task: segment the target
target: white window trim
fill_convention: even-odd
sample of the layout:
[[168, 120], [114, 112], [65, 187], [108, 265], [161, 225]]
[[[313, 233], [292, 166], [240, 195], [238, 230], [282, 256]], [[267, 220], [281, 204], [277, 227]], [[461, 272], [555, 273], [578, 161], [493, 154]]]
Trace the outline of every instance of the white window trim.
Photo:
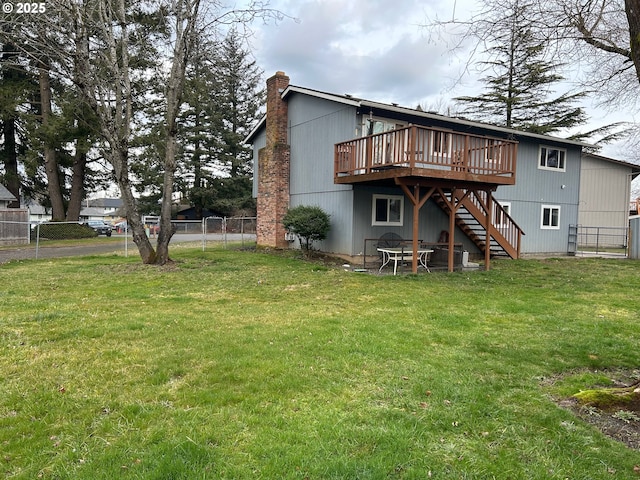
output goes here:
[[[557, 205], [546, 205], [542, 204], [541, 207], [540, 228], [546, 230], [559, 230], [560, 228], [561, 210], [561, 206]], [[544, 213], [547, 208], [551, 210], [556, 209], [558, 210], [558, 226], [548, 225], [544, 225]]]
[[368, 121], [381, 122], [384, 126], [382, 132], [378, 132], [378, 134], [382, 133], [386, 133], [406, 126], [407, 123], [396, 120], [380, 117], [373, 116], [364, 118], [362, 125], [362, 137], [368, 136]]
[[[431, 149], [431, 154], [440, 157], [447, 158], [452, 156], [453, 138], [453, 132], [440, 130], [433, 130], [430, 132], [431, 138], [430, 137]], [[436, 145], [436, 136], [444, 137], [444, 142], [442, 142], [438, 145]], [[442, 146], [446, 146], [446, 151], [443, 150]], [[438, 146], [441, 148], [435, 148]]]
[[[404, 196], [399, 195], [372, 194], [372, 226], [403, 226], [404, 212]], [[386, 221], [384, 222], [376, 221], [376, 204], [378, 199], [393, 200], [400, 200], [400, 218], [399, 222], [394, 222]], [[389, 217], [389, 202], [387, 202], [387, 220]]]
[[[511, 218], [511, 202], [506, 202], [498, 201], [498, 202], [503, 209]], [[508, 222], [504, 222], [504, 217], [502, 218], [503, 222], [497, 224], [498, 229], [499, 228], [505, 228], [508, 226]]]
[[[487, 139], [485, 143], [485, 162], [491, 164], [501, 164], [502, 145], [502, 141], [495, 139]], [[489, 154], [492, 153], [492, 155]]]
[[[567, 156], [567, 150], [565, 149], [547, 145], [540, 145], [539, 147], [537, 159], [538, 169], [557, 172], [566, 172]], [[550, 150], [556, 150], [564, 153], [564, 164], [562, 168], [557, 167], [541, 166], [540, 161], [543, 148]]]

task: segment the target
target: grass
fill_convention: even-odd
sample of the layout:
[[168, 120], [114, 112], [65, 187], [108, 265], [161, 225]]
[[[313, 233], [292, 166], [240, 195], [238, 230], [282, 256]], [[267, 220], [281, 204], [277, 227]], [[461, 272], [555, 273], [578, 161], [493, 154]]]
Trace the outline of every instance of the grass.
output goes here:
[[[123, 237], [118, 237], [114, 236], [110, 237], [102, 236], [95, 236], [97, 237], [72, 239], [57, 239], [53, 240], [49, 239], [40, 239], [39, 243], [33, 238], [29, 244], [20, 245], [20, 249], [30, 248], [35, 250], [36, 246], [38, 245], [42, 247], [73, 247], [100, 244], [119, 244], [124, 243]], [[17, 247], [14, 245], [0, 245], [0, 251], [5, 250], [13, 250]]]
[[[544, 379], [562, 372], [584, 371], [585, 382], [605, 368], [638, 367], [638, 261], [591, 259], [496, 261], [489, 272], [379, 276], [354, 273], [266, 253], [175, 248], [175, 265], [165, 268], [143, 266], [136, 257], [104, 256], [10, 263], [0, 266], [0, 469], [7, 478], [103, 479], [286, 478], [292, 479], [417, 478], [491, 479], [637, 478], [638, 453], [612, 440], [555, 405]], [[581, 387], [576, 383], [559, 393], [570, 396]]]

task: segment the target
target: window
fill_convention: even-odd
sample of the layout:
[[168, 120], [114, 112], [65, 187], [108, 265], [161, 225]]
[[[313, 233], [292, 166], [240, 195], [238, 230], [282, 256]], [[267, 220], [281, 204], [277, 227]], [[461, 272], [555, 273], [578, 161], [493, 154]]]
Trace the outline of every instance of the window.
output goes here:
[[485, 159], [487, 163], [492, 163], [499, 164], [501, 159], [502, 148], [503, 142], [499, 140], [493, 139], [487, 139], [486, 144], [486, 157]]
[[542, 169], [565, 171], [565, 164], [566, 150], [551, 147], [541, 146], [540, 149], [539, 164], [539, 168]]
[[511, 202], [499, 202], [502, 209], [496, 208], [496, 217], [494, 220], [495, 225], [501, 228], [505, 228], [508, 226], [508, 222], [507, 218], [505, 214], [510, 215], [511, 213], [510, 209], [511, 209]]
[[377, 134], [395, 130], [396, 129], [404, 127], [404, 125], [400, 123], [396, 123], [391, 120], [376, 119], [372, 118], [367, 118], [365, 121], [365, 127], [363, 130], [363, 136]]
[[373, 195], [372, 221], [372, 225], [403, 226], [403, 220], [404, 196], [378, 195]]
[[541, 229], [560, 229], [560, 225], [559, 221], [560, 215], [560, 206], [542, 205], [541, 225]]
[[443, 155], [449, 155], [451, 147], [451, 134], [445, 132], [437, 131], [432, 131], [432, 150], [434, 154]]

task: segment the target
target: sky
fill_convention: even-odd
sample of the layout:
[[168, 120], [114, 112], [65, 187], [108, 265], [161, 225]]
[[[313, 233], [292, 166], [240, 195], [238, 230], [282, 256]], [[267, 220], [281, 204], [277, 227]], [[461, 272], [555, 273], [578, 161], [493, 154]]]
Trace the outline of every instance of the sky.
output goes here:
[[[278, 22], [257, 25], [252, 45], [257, 62], [268, 78], [278, 71], [284, 71], [290, 78], [291, 84], [339, 94], [350, 94], [357, 97], [414, 108], [419, 105], [424, 109], [446, 113], [455, 96], [481, 94], [482, 85], [473, 74], [463, 75], [468, 58], [468, 50], [451, 51], [456, 39], [445, 34], [433, 35], [424, 25], [437, 18], [443, 20], [468, 18], [478, 7], [475, 0], [271, 0], [270, 6], [290, 16]], [[616, 121], [633, 119], [632, 112], [608, 112], [588, 100], [584, 106], [591, 118], [590, 126], [597, 127]], [[618, 144], [604, 148], [602, 154], [625, 160], [625, 146]]]
[[268, 77], [280, 70], [288, 75], [292, 84], [335, 93], [346, 93], [359, 97], [411, 107], [437, 102], [454, 84], [464, 59], [451, 54], [445, 42], [429, 41], [429, 31], [420, 26], [437, 15], [451, 18], [456, 10], [474, 3], [469, 0], [421, 0], [272, 0], [271, 5], [293, 18], [285, 19], [275, 24], [261, 25], [253, 42], [258, 63]]

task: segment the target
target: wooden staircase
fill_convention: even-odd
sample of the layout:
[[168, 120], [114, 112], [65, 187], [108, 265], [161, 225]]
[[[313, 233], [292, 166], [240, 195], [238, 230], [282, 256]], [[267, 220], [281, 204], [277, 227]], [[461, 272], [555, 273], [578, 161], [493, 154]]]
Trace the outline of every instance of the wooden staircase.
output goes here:
[[[482, 190], [472, 190], [465, 195], [465, 190], [456, 190], [445, 192], [440, 190], [431, 197], [448, 215], [450, 211], [449, 204], [453, 202], [459, 205], [455, 217], [455, 223], [476, 246], [484, 253], [486, 252], [486, 232], [487, 216], [489, 211], [488, 204], [491, 209], [490, 242], [489, 248], [491, 257], [500, 257], [519, 258], [520, 254], [521, 237], [525, 234], [522, 230], [497, 201], [493, 197], [492, 193]], [[452, 193], [456, 196], [452, 199]]]

